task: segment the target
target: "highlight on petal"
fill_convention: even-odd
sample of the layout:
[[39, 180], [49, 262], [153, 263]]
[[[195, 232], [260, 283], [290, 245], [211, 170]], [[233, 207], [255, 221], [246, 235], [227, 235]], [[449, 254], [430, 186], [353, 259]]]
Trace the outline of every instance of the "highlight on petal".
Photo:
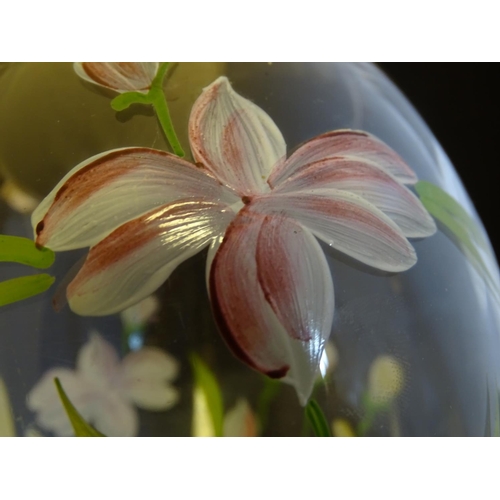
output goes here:
[[172, 154], [147, 148], [125, 148], [110, 151], [97, 155], [78, 165], [66, 175], [33, 212], [31, 220], [34, 229], [37, 244], [59, 251], [87, 247], [95, 244], [122, 224], [146, 213], [154, 208], [182, 199], [192, 199], [215, 200], [231, 204], [239, 200], [234, 194], [200, 169]]
[[127, 355], [121, 364], [118, 386], [121, 394], [140, 408], [148, 410], [165, 410], [176, 404], [179, 398], [179, 392], [169, 384], [176, 378], [179, 370], [179, 363], [171, 356], [159, 349], [151, 347], [145, 347], [140, 350]]
[[411, 184], [417, 182], [417, 178], [414, 172], [394, 150], [374, 136], [364, 131], [350, 130], [345, 129], [326, 133], [309, 140], [297, 149], [284, 164], [273, 171], [269, 179], [269, 186], [275, 187], [297, 172], [301, 168], [308, 164], [334, 157], [349, 157], [355, 160], [367, 160], [374, 163], [388, 172], [401, 182], [405, 184]]
[[362, 197], [375, 206], [395, 222], [406, 237], [426, 237], [436, 233], [436, 226], [433, 219], [416, 196], [393, 176], [370, 161], [347, 157], [334, 157], [305, 165], [298, 169], [295, 174], [276, 187], [275, 192], [289, 193], [298, 191], [333, 188], [350, 192]]
[[349, 192], [333, 189], [318, 190], [265, 196], [255, 200], [251, 205], [253, 209], [265, 213], [283, 213], [299, 222], [316, 236], [334, 248], [359, 261], [380, 270], [391, 272], [405, 271], [414, 265], [417, 260], [415, 251], [396, 224], [373, 205], [362, 198]]
[[178, 265], [210, 244], [212, 239], [223, 233], [234, 216], [234, 212], [224, 204], [199, 200], [182, 201], [166, 205], [122, 225], [90, 250], [86, 262], [67, 290], [68, 301], [72, 310], [78, 314], [98, 316], [118, 312], [141, 300], [155, 291], [169, 276]]
[[90, 62], [82, 63], [74, 63], [74, 70], [78, 76], [87, 81], [116, 91], [120, 93], [131, 91], [138, 91], [147, 92], [157, 72], [159, 63], [155, 62], [113, 62], [109, 63], [101, 62], [94, 63]]
[[273, 378], [282, 378], [296, 388], [300, 401], [305, 404], [311, 392], [319, 367], [319, 362], [325, 342], [331, 331], [334, 307], [333, 286], [327, 262], [319, 245], [312, 235], [294, 222], [279, 216], [267, 216], [244, 209], [231, 224], [212, 264], [210, 283], [210, 294], [216, 319], [222, 334], [229, 346], [238, 357], [252, 367]]
[[234, 91], [226, 77], [220, 77], [205, 89], [192, 108], [189, 126], [189, 134], [191, 147], [195, 160], [199, 162], [224, 184], [234, 189], [242, 196], [255, 194], [267, 189], [266, 179], [273, 168], [277, 167], [284, 159], [286, 152], [286, 145], [280, 131], [270, 117], [260, 108]]

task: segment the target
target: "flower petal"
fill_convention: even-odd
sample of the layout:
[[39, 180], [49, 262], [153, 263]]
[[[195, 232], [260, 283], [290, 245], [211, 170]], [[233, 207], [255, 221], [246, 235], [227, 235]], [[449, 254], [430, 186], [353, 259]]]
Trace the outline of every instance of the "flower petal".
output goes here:
[[372, 135], [364, 131], [348, 130], [336, 130], [316, 137], [308, 141], [296, 150], [282, 166], [278, 166], [272, 173], [268, 181], [270, 186], [274, 187], [285, 181], [302, 167], [311, 163], [333, 157], [342, 156], [348, 156], [358, 160], [369, 160], [393, 175], [396, 179], [405, 184], [415, 183], [417, 178], [414, 172], [394, 150]]
[[99, 386], [104, 386], [104, 390], [109, 386], [117, 371], [119, 364], [119, 358], [117, 353], [111, 344], [104, 340], [96, 331], [92, 332], [89, 340], [79, 351], [76, 364], [77, 369], [80, 375], [90, 382], [94, 382]]
[[77, 75], [83, 79], [90, 82], [116, 91], [120, 93], [128, 91], [146, 91], [149, 89], [158, 69], [158, 62], [116, 62], [112, 63], [94, 62], [86, 62], [84, 63], [74, 63], [74, 69]]
[[175, 405], [179, 398], [178, 391], [168, 383], [177, 377], [179, 369], [179, 364], [174, 358], [162, 350], [151, 347], [146, 347], [138, 351], [128, 354], [122, 362], [119, 386], [120, 393], [139, 407], [148, 410], [165, 410]]
[[314, 384], [324, 343], [330, 333], [333, 316], [333, 287], [329, 269], [322, 251], [315, 239], [294, 222], [278, 216], [267, 217], [244, 209], [230, 226], [213, 262], [210, 281], [210, 294], [216, 319], [222, 334], [231, 348], [238, 357], [252, 367], [274, 378], [286, 377], [285, 381], [295, 386], [301, 402], [305, 404]]
[[42, 202], [32, 215], [32, 221], [37, 243], [57, 251], [68, 250], [90, 246], [98, 242], [120, 225], [155, 208], [182, 198], [193, 198], [233, 203], [239, 199], [213, 178], [191, 164], [171, 154], [147, 148], [125, 148], [106, 152], [93, 157], [79, 165], [69, 172]]
[[319, 244], [311, 233], [298, 224], [282, 216], [277, 215], [266, 217], [259, 235], [256, 256], [259, 282], [266, 298], [281, 323], [292, 337], [307, 342], [315, 342], [314, 336], [320, 335], [322, 339], [327, 339], [330, 333], [334, 309], [334, 295], [330, 269]]
[[331, 188], [349, 191], [360, 196], [377, 207], [395, 222], [406, 237], [425, 237], [436, 233], [436, 226], [433, 219], [416, 196], [408, 189], [391, 175], [370, 161], [346, 157], [336, 157], [309, 164], [297, 170], [295, 174], [279, 185], [274, 191], [290, 193], [296, 191]]
[[89, 402], [93, 399], [94, 390], [93, 386], [82, 377], [78, 376], [74, 371], [62, 368], [58, 368], [47, 371], [32, 389], [27, 396], [27, 408], [36, 413], [36, 421], [39, 426], [59, 436], [70, 436], [74, 434], [70, 421], [65, 411], [56, 389], [54, 379], [58, 377], [69, 399], [83, 418], [87, 419], [89, 415]]
[[198, 200], [188, 200], [166, 205], [122, 225], [90, 250], [86, 262], [67, 290], [67, 296], [71, 309], [79, 314], [100, 316], [114, 313], [122, 310], [139, 301], [155, 291], [179, 264], [201, 250], [210, 243], [212, 239], [222, 233], [234, 216], [234, 212], [223, 204]]
[[279, 164], [284, 159], [286, 152], [286, 145], [280, 131], [270, 117], [260, 108], [234, 91], [226, 77], [221, 77], [205, 89], [192, 108], [189, 126], [191, 148], [196, 161], [201, 163], [218, 179], [226, 185], [236, 190], [241, 196], [255, 194], [268, 189], [266, 180], [272, 168]]
[[92, 425], [103, 434], [109, 437], [128, 437], [137, 436], [139, 429], [139, 418], [136, 409], [129, 403], [123, 400], [121, 396], [115, 393], [103, 392], [96, 392], [94, 398], [88, 408], [88, 416], [85, 417], [86, 421]]
[[378, 269], [391, 272], [397, 272], [407, 270], [415, 264], [417, 259], [414, 249], [394, 222], [373, 205], [362, 198], [349, 192], [333, 189], [326, 189], [285, 194], [276, 194], [260, 197], [248, 206], [262, 213], [285, 213], [290, 217], [297, 220], [319, 238], [334, 248], [363, 263]]

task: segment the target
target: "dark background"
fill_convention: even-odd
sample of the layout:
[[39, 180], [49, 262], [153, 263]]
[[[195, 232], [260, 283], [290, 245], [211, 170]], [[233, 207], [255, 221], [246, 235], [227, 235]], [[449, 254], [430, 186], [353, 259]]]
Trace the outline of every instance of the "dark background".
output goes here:
[[381, 68], [403, 92], [421, 115], [435, 135], [457, 170], [485, 226], [495, 250], [498, 262], [500, 255], [500, 226], [497, 212], [500, 205], [499, 175], [500, 165], [499, 147], [500, 125], [500, 65], [492, 63], [378, 63]]

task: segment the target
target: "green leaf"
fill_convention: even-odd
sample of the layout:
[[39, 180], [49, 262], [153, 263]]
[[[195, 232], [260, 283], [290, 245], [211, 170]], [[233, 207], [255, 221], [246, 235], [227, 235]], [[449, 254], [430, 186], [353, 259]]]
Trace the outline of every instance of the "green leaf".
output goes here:
[[55, 378], [54, 380], [58, 393], [67, 415], [75, 432], [75, 437], [107, 437], [98, 431], [84, 420], [73, 405], [65, 393], [58, 378]]
[[152, 104], [147, 94], [139, 92], [132, 91], [134, 92], [125, 92], [121, 94], [114, 98], [111, 102], [111, 106], [113, 110], [117, 111], [121, 111], [127, 109], [130, 105], [135, 104]]
[[190, 357], [191, 364], [193, 369], [195, 382], [196, 386], [201, 389], [205, 397], [212, 422], [215, 434], [218, 437], [223, 436], [223, 405], [222, 394], [218, 382], [208, 366], [196, 354], [192, 354]]
[[55, 257], [54, 252], [47, 248], [38, 248], [31, 239], [21, 237], [4, 235], [0, 235], [0, 262], [14, 262], [42, 269], [46, 269], [53, 264]]
[[331, 437], [331, 432], [326, 418], [317, 402], [313, 399], [311, 399], [305, 408], [306, 417], [313, 430], [317, 437]]
[[0, 282], [0, 306], [2, 306], [29, 298], [30, 297], [41, 293], [47, 290], [52, 285], [55, 280], [55, 278], [47, 274], [39, 274], [35, 275], [27, 276], [12, 279]]
[[500, 292], [497, 283], [479, 250], [480, 248], [490, 259], [494, 259], [486, 239], [474, 220], [458, 202], [436, 185], [425, 181], [420, 181], [414, 186], [424, 206], [447, 230], [446, 234], [450, 239], [465, 255], [499, 300]]

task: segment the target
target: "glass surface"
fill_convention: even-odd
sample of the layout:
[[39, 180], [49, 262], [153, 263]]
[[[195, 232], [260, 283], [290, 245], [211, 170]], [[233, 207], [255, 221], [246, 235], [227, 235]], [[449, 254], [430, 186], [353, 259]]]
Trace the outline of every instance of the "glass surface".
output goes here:
[[[335, 286], [335, 308], [332, 332], [321, 365], [321, 373], [313, 393], [333, 433], [387, 436], [496, 436], [500, 427], [499, 384], [500, 358], [498, 298], [498, 268], [489, 245], [477, 246], [482, 271], [440, 221], [436, 235], [412, 242], [419, 262], [406, 272], [391, 274], [364, 267], [322, 243]], [[81, 317], [65, 306], [56, 313], [52, 298], [61, 306], [68, 273], [87, 251], [59, 252], [51, 272], [57, 283], [46, 293], [0, 308], [0, 373], [3, 410], [10, 406], [15, 431], [6, 423], [2, 432], [23, 435], [54, 435], [27, 406], [27, 397], [46, 372], [59, 366], [73, 371], [82, 346], [105, 339], [122, 359], [152, 345], [167, 353], [173, 375], [164, 382], [176, 395], [168, 410], [140, 409], [115, 388], [93, 402], [108, 416], [116, 413], [117, 426], [98, 429], [111, 436], [129, 428], [141, 436], [188, 436], [214, 433], [206, 394], [195, 376], [193, 354], [209, 369], [222, 393], [224, 433], [228, 435], [300, 436], [314, 435], [293, 387], [260, 375], [234, 357], [221, 336], [214, 321], [205, 283], [206, 249], [181, 264], [141, 309], [103, 317]], [[373, 134], [392, 148], [412, 167], [419, 179], [430, 182], [449, 194], [468, 214], [483, 238], [485, 232], [468, 196], [447, 156], [413, 107], [377, 67], [369, 64], [306, 64], [182, 63], [173, 68], [164, 85], [172, 121], [189, 161], [188, 119], [191, 108], [203, 88], [225, 74], [236, 91], [266, 111], [282, 132], [289, 154], [307, 139], [335, 129], [359, 129]], [[0, 175], [4, 180], [4, 199], [0, 201], [0, 233], [33, 238], [29, 213], [21, 213], [5, 187], [11, 184], [38, 203], [71, 168], [95, 154], [118, 147], [141, 146], [170, 150], [151, 108], [135, 106], [116, 114], [109, 105], [114, 93], [78, 79], [71, 64], [22, 64], [2, 66], [0, 80]], [[16, 264], [0, 263], [0, 281], [34, 272]], [[121, 420], [139, 417], [138, 428]], [[58, 398], [54, 398], [54, 411], [60, 411]], [[29, 210], [30, 202], [19, 202]], [[65, 389], [72, 400], [70, 386]]]

